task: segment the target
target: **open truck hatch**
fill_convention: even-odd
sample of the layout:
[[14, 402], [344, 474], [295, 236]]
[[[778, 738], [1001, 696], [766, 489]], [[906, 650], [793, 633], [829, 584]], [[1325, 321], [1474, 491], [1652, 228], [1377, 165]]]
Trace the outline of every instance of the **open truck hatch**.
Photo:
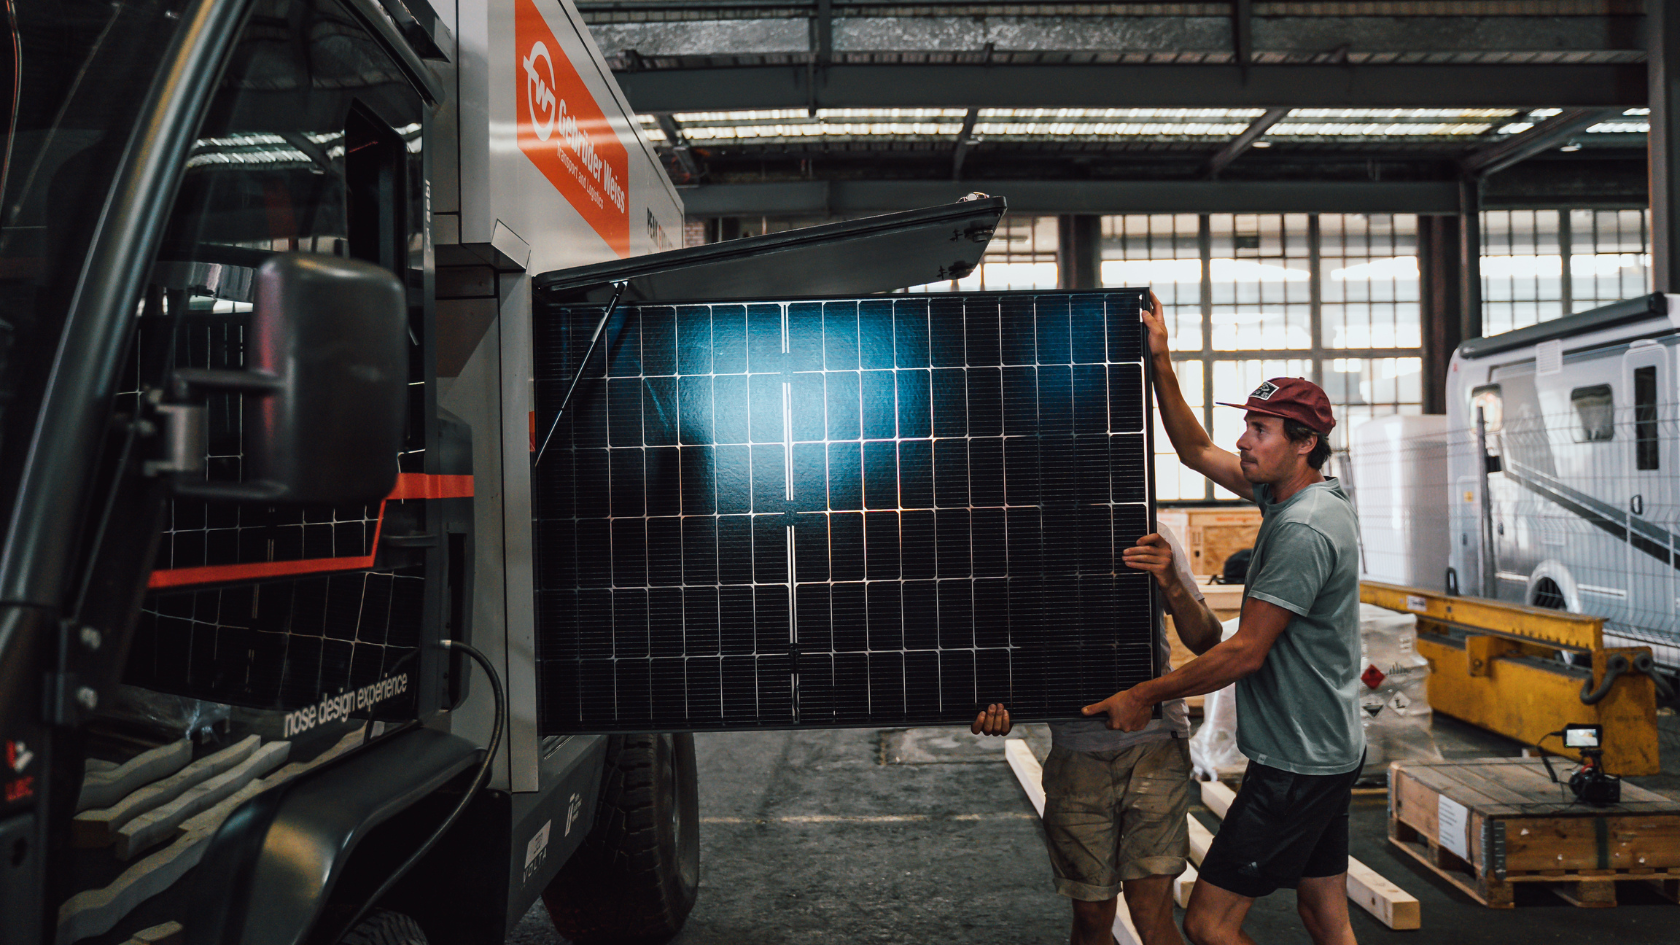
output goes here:
[[[1145, 290], [863, 296], [917, 280], [953, 277], [931, 265], [961, 246], [971, 268], [984, 244], [965, 235], [987, 221], [951, 218], [977, 202], [697, 248], [537, 278], [533, 318], [535, 397], [532, 484], [539, 729], [544, 733], [967, 723], [986, 702], [1005, 701], [1017, 719], [1071, 718], [1083, 706], [1157, 674], [1148, 631], [1157, 607], [1153, 581], [1120, 563], [1120, 551], [1154, 528], [1150, 399], [1140, 315]], [[880, 221], [915, 221], [887, 234]]]
[[976, 266], [1006, 207], [1002, 197], [982, 197], [957, 203], [751, 237], [547, 273], [534, 277], [533, 288], [539, 299], [582, 299], [605, 302], [612, 296], [615, 284], [625, 284], [625, 301], [678, 300], [693, 301], [826, 295], [841, 296], [863, 295], [969, 276]]

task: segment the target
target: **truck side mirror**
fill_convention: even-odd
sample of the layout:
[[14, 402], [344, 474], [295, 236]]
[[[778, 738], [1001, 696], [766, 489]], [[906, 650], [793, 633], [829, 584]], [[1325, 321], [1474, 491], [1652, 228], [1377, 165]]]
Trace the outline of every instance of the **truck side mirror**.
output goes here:
[[[175, 472], [178, 495], [209, 499], [353, 505], [384, 499], [394, 486], [406, 419], [408, 375], [407, 303], [403, 286], [391, 272], [368, 262], [319, 254], [288, 253], [272, 256], [256, 270], [253, 289], [254, 308], [246, 334], [246, 370], [179, 369], [175, 372], [173, 397], [157, 409], [167, 420], [167, 459], [148, 464], [148, 472]], [[189, 476], [204, 472], [206, 408], [186, 401], [201, 392], [242, 393], [243, 482], [213, 482]]]

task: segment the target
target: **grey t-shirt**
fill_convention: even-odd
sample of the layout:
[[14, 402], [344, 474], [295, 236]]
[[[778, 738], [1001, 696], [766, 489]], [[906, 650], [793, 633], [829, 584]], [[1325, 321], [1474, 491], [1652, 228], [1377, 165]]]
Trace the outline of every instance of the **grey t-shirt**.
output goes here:
[[1248, 758], [1268, 766], [1303, 775], [1338, 775], [1358, 768], [1366, 745], [1357, 702], [1361, 653], [1358, 613], [1359, 579], [1356, 512], [1337, 480], [1331, 478], [1304, 488], [1283, 502], [1273, 502], [1270, 485], [1257, 484], [1253, 491], [1263, 517], [1250, 564], [1245, 597], [1266, 601], [1295, 614], [1270, 650], [1259, 670], [1237, 683], [1238, 747]]
[[[1182, 698], [1162, 703], [1162, 718], [1154, 719], [1142, 731], [1130, 733], [1108, 729], [1106, 716], [1062, 722], [1049, 722], [1053, 745], [1076, 751], [1104, 751], [1124, 749], [1142, 743], [1189, 737], [1190, 731], [1186, 707]], [[1157, 524], [1157, 532], [1165, 538], [1172, 550], [1174, 563], [1180, 579], [1190, 586], [1196, 599], [1203, 600], [1203, 595], [1197, 587], [1186, 555], [1177, 537], [1166, 525]], [[1165, 634], [1164, 621], [1157, 615], [1154, 628], [1156, 661], [1162, 675], [1170, 671], [1171, 646]]]

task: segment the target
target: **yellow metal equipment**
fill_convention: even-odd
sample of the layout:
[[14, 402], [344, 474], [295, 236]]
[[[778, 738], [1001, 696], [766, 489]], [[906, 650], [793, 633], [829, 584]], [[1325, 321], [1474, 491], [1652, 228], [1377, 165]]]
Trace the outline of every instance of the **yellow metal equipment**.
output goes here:
[[[1659, 774], [1655, 681], [1638, 667], [1650, 667], [1650, 648], [1604, 648], [1602, 618], [1373, 582], [1361, 583], [1362, 602], [1418, 616], [1418, 650], [1433, 667], [1427, 691], [1433, 709], [1531, 745], [1570, 722], [1604, 726], [1604, 768], [1613, 775]], [[1560, 661], [1561, 650], [1591, 656], [1591, 673]], [[1570, 757], [1578, 757], [1553, 738], [1542, 747]]]

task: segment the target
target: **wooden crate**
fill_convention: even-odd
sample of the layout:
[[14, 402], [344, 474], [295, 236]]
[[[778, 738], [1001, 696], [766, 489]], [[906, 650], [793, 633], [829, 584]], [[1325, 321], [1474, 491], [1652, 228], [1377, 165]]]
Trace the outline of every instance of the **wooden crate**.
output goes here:
[[1261, 523], [1261, 515], [1257, 507], [1245, 506], [1232, 508], [1171, 508], [1157, 510], [1157, 520], [1173, 529], [1183, 544], [1193, 572], [1198, 575], [1221, 574], [1227, 557], [1236, 551], [1253, 546]]
[[[1576, 906], [1605, 907], [1616, 905], [1616, 882], [1647, 882], [1671, 900], [1680, 901], [1680, 802], [1623, 782], [1621, 804], [1599, 808], [1575, 803], [1566, 786], [1552, 783], [1540, 758], [1489, 758], [1440, 762], [1394, 762], [1390, 767], [1390, 839], [1394, 844], [1485, 905], [1495, 908], [1513, 908], [1513, 886], [1521, 882], [1541, 882]], [[1566, 779], [1572, 763], [1554, 759], [1560, 778]]]

